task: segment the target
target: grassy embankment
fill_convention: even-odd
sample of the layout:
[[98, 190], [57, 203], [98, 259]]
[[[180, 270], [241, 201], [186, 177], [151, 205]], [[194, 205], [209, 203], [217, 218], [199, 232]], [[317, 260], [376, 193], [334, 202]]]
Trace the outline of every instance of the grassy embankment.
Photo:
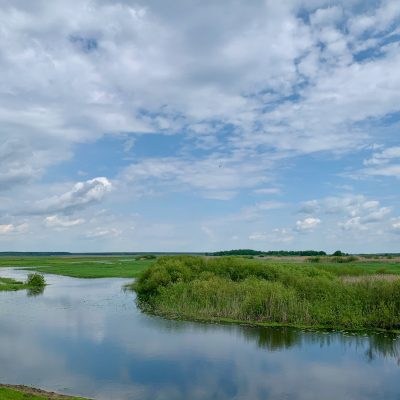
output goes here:
[[310, 327], [357, 329], [383, 329], [394, 330], [400, 328], [400, 275], [400, 263], [389, 264], [360, 262], [350, 258], [344, 264], [337, 259], [323, 259], [318, 262], [294, 263], [254, 260], [235, 257], [208, 258], [200, 257], [176, 256], [178, 257], [160, 257], [154, 265], [143, 273], [133, 286], [137, 293], [140, 306], [144, 310], [168, 317], [201, 320], [240, 322], [265, 325], [282, 325]]
[[61, 395], [52, 392], [48, 392], [23, 386], [0, 385], [0, 399], [3, 400], [48, 400], [52, 399], [61, 400], [86, 400], [79, 397], [73, 397]]
[[143, 271], [149, 267], [155, 261], [149, 256], [135, 256], [121, 256], [117, 257], [113, 256], [99, 256], [95, 257], [89, 256], [76, 257], [72, 256], [66, 256], [38, 257], [33, 256], [31, 257], [0, 257], [0, 267], [5, 267], [28, 268], [43, 273], [55, 274], [79, 278], [102, 278], [111, 277], [132, 278], [136, 277]]
[[13, 291], [22, 290], [26, 289], [34, 294], [36, 292], [42, 292], [46, 284], [43, 276], [39, 274], [35, 273], [30, 273], [32, 274], [28, 274], [28, 279], [24, 282], [18, 281], [12, 278], [8, 278], [0, 277], [0, 291]]

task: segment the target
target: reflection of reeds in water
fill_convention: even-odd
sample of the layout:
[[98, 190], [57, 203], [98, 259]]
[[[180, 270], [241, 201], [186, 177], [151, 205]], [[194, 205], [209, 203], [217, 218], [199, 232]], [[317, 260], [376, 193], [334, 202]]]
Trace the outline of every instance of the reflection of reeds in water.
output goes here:
[[30, 297], [35, 297], [43, 294], [45, 288], [43, 285], [42, 287], [38, 286], [39, 287], [31, 287], [27, 289], [27, 296]]
[[223, 331], [227, 334], [240, 335], [249, 343], [255, 343], [260, 349], [264, 349], [270, 351], [276, 351], [287, 350], [291, 348], [312, 345], [316, 345], [322, 348], [326, 348], [338, 345], [364, 353], [370, 362], [378, 358], [387, 358], [394, 359], [400, 366], [400, 336], [395, 334], [383, 333], [353, 333], [344, 331], [338, 332], [332, 331], [304, 330], [296, 328], [286, 327], [269, 327], [243, 326], [232, 324], [221, 324], [198, 322], [191, 322], [176, 320], [169, 320], [155, 316], [150, 316], [146, 318], [146, 323], [160, 330], [168, 332], [200, 332], [205, 333], [214, 331]]
[[396, 359], [395, 360], [400, 367], [400, 338], [398, 337], [396, 338], [392, 336], [382, 335], [373, 335], [369, 340], [369, 346], [366, 352], [366, 355], [370, 361], [371, 361], [379, 357]]

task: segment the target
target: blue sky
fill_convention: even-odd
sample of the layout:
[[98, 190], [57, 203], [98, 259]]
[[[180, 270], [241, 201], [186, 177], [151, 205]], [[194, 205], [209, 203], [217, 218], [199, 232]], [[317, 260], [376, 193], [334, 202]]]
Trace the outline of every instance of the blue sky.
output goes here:
[[400, 252], [400, 70], [400, 4], [397, 0], [361, 1], [292, 0], [283, 2], [254, 0], [226, 2], [176, 0], [172, 2], [111, 0], [36, 2], [0, 0], [0, 251], [209, 251], [232, 248], [341, 250], [351, 252]]

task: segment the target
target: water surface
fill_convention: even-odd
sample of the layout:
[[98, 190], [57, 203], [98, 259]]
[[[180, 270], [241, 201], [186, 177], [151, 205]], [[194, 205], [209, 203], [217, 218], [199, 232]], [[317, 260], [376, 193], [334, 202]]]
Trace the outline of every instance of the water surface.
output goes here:
[[[98, 399], [176, 400], [217, 399], [287, 399], [322, 400], [353, 399], [357, 400], [382, 399], [400, 399], [400, 338], [381, 334], [355, 336], [344, 333], [328, 333], [304, 332], [294, 329], [263, 328], [170, 321], [142, 314], [136, 307], [134, 293], [121, 291], [123, 284], [130, 281], [122, 279], [93, 279], [87, 280], [47, 275], [46, 279], [49, 284], [42, 295], [28, 297], [26, 292], [0, 292], [0, 383], [23, 384], [70, 394], [77, 394]], [[26, 272], [1, 269], [1, 275], [25, 279]]]

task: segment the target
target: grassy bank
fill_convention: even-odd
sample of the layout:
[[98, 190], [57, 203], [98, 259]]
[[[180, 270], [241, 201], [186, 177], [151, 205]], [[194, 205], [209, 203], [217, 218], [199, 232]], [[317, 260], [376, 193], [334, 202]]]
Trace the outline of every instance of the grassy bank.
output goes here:
[[132, 278], [136, 277], [153, 263], [155, 259], [146, 259], [142, 257], [124, 256], [113, 256], [83, 257], [65, 256], [39, 257], [0, 257], [0, 267], [25, 267], [40, 272], [80, 278], [100, 278], [113, 277]]
[[[400, 269], [398, 264], [391, 266], [392, 275], [388, 276], [383, 269], [379, 275], [368, 265], [354, 261], [345, 264], [339, 263], [278, 263], [229, 257], [213, 258], [179, 256], [159, 258], [156, 263], [142, 274], [133, 286], [137, 293], [140, 306], [145, 310], [166, 316], [191, 319], [237, 321], [248, 323], [355, 329], [398, 329], [400, 325], [400, 279], [396, 279]], [[350, 275], [358, 279], [348, 279]]]
[[23, 386], [0, 385], [0, 399], [3, 400], [48, 400], [52, 399], [65, 400], [86, 400], [79, 397], [73, 397], [57, 394], [53, 392], [46, 392], [41, 390]]
[[43, 291], [46, 284], [43, 276], [37, 273], [28, 274], [28, 279], [24, 282], [9, 278], [0, 277], [0, 291], [8, 291], [27, 290], [33, 292], [31, 293]]

